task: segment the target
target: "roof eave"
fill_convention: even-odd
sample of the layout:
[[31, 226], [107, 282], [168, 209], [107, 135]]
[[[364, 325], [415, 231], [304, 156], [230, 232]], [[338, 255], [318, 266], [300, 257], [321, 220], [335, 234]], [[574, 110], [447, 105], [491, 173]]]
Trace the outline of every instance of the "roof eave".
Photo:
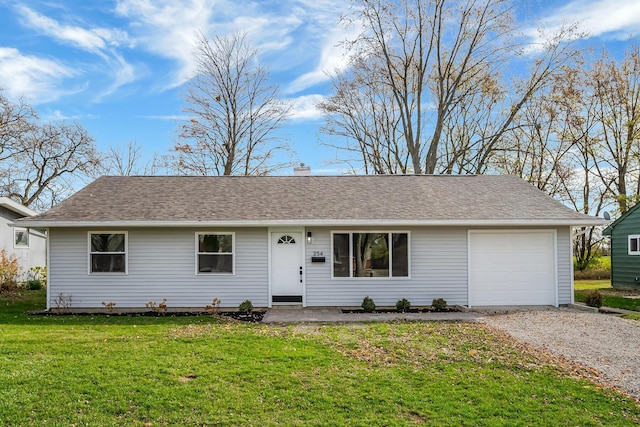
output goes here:
[[32, 217], [38, 214], [29, 208], [18, 203], [6, 197], [0, 197], [0, 206], [10, 210], [26, 217]]
[[441, 227], [448, 226], [489, 227], [493, 226], [506, 227], [559, 226], [602, 226], [608, 222], [597, 218], [576, 219], [564, 218], [562, 219], [514, 219], [498, 220], [494, 219], [456, 220], [448, 219], [420, 220], [369, 219], [361, 220], [357, 219], [351, 220], [328, 219], [318, 220], [301, 219], [279, 220], [232, 220], [210, 221], [126, 221], [58, 221], [36, 220], [32, 221], [25, 219], [14, 225], [25, 227], [47, 228], [128, 227], [162, 228], [167, 227], [183, 228], [206, 227], [254, 227], [299, 226], [402, 226], [428, 226]]

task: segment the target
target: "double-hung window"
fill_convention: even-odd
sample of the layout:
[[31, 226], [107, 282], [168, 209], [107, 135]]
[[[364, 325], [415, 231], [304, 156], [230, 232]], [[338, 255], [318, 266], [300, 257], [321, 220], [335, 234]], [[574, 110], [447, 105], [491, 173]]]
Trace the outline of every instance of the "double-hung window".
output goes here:
[[89, 232], [89, 252], [90, 264], [89, 269], [90, 273], [127, 273], [127, 232]]
[[332, 234], [333, 254], [333, 277], [409, 277], [409, 236], [407, 232], [336, 232]]
[[640, 255], [640, 235], [629, 235], [628, 238], [628, 254], [631, 255]]
[[197, 270], [197, 274], [221, 273], [234, 274], [234, 250], [235, 242], [233, 233], [196, 233]]

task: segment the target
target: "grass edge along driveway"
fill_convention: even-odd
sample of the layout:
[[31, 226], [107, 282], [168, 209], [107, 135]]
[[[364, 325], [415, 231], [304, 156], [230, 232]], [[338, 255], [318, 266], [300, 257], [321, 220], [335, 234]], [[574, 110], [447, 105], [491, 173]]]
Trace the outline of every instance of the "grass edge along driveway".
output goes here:
[[111, 426], [132, 425], [147, 426], [180, 425], [188, 426], [355, 425], [521, 426], [529, 425], [632, 426], [640, 422], [640, 406], [616, 391], [599, 387], [580, 377], [579, 368], [531, 350], [485, 325], [464, 323], [403, 322], [336, 325], [303, 324], [283, 326], [248, 325], [208, 316], [194, 317], [27, 316], [23, 312], [42, 303], [42, 294], [28, 293], [25, 297], [9, 300], [0, 296], [0, 425], [37, 426]]

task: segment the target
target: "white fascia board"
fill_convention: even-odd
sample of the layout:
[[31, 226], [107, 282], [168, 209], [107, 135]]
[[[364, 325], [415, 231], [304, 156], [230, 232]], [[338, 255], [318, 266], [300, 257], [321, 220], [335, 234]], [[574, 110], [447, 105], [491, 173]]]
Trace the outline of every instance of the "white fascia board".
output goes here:
[[255, 221], [246, 220], [236, 221], [104, 221], [30, 221], [26, 219], [13, 224], [14, 226], [40, 228], [109, 227], [173, 227], [182, 228], [191, 227], [263, 227], [286, 226], [405, 226], [438, 226], [491, 227], [495, 226], [506, 227], [563, 226], [596, 226], [605, 225], [607, 221], [596, 218], [590, 219], [528, 220], [524, 219], [518, 220], [389, 220], [385, 219], [379, 220], [281, 220]]
[[29, 208], [18, 203], [6, 197], [0, 197], [0, 206], [4, 207], [14, 212], [22, 215], [26, 217], [32, 217], [38, 214]]

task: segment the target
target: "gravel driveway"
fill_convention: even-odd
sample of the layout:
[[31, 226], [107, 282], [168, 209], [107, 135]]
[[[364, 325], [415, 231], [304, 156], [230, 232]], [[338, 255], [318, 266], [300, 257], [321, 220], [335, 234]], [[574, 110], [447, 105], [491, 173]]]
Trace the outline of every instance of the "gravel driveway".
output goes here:
[[622, 389], [640, 401], [640, 322], [626, 319], [611, 315], [582, 312], [569, 309], [557, 309], [559, 310], [529, 311], [483, 316], [484, 322], [501, 329], [513, 337], [533, 346], [545, 349], [551, 353], [560, 355], [599, 371], [599, 380]]

